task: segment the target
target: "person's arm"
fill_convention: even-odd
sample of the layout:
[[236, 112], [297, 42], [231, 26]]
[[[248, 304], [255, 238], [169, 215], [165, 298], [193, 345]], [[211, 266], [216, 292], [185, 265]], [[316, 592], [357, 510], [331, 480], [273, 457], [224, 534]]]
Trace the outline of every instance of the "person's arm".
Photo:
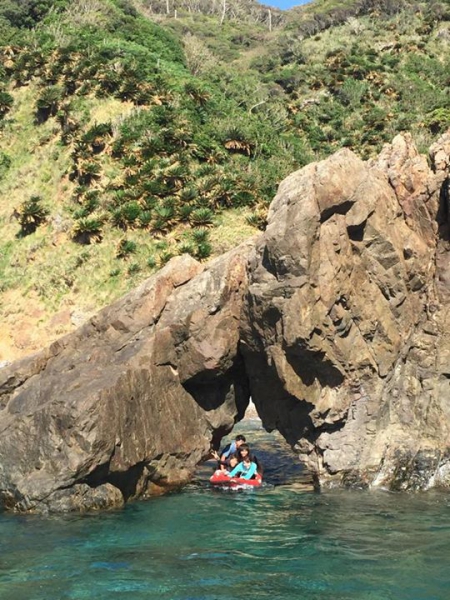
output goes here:
[[247, 480], [251, 479], [255, 474], [256, 476], [257, 468], [256, 463], [252, 462], [249, 468], [241, 477], [242, 478], [246, 480]]
[[226, 461], [226, 460], [231, 453], [231, 444], [228, 444], [222, 451], [220, 456], [220, 460], [222, 461]]
[[241, 464], [240, 463], [229, 473], [230, 477], [234, 477], [238, 475], [241, 472], [242, 468]]

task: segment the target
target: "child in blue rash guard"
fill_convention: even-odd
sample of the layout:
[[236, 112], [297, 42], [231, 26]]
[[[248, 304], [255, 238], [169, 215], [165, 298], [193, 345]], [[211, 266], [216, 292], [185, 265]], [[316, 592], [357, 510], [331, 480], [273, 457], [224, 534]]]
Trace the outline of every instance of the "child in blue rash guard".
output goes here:
[[253, 460], [250, 454], [250, 450], [247, 444], [243, 443], [238, 450], [238, 455], [241, 460], [232, 470], [229, 474], [230, 478], [237, 477], [248, 480], [255, 478], [257, 471], [257, 464]]

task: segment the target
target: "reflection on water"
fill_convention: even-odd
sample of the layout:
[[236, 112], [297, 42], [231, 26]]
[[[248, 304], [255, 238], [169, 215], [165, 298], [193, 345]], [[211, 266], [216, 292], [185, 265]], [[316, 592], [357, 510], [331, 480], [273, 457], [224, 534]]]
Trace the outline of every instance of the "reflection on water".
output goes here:
[[0, 515], [0, 600], [109, 600], [113, 599], [212, 600], [234, 600], [242, 596], [252, 599], [298, 600], [447, 600], [449, 596], [448, 556], [450, 552], [450, 508], [448, 495], [435, 493], [413, 495], [355, 491], [332, 491], [321, 494], [297, 491], [294, 484], [303, 478], [302, 470], [280, 439], [251, 429], [256, 423], [242, 425], [265, 464], [266, 479], [271, 483], [264, 489], [238, 493], [217, 493], [206, 484], [213, 463], [201, 468], [196, 483], [180, 493], [127, 506], [124, 510], [84, 516], [47, 517]]

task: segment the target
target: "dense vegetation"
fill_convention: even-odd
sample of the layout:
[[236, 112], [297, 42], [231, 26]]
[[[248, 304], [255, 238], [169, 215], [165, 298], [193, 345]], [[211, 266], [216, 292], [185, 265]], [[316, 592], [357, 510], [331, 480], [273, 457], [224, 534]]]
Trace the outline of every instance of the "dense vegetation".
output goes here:
[[267, 207], [280, 180], [293, 170], [347, 145], [366, 159], [374, 154], [399, 131], [411, 130], [423, 151], [450, 123], [449, 73], [450, 0], [431, 2], [380, 0], [320, 0], [286, 13], [246, 0], [88, 0], [0, 0], [0, 152], [0, 222], [3, 232], [0, 244], [1, 294], [16, 289], [39, 296], [54, 311], [68, 295], [98, 306], [136, 283], [175, 254], [187, 252], [203, 260], [264, 226]]

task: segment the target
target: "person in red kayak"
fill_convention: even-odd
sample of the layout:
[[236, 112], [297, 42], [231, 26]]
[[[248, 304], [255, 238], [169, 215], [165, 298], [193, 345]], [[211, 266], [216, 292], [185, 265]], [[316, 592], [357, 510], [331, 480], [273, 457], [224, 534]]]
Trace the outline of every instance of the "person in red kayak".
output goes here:
[[258, 467], [251, 454], [248, 444], [244, 443], [239, 446], [237, 453], [240, 462], [233, 468], [229, 474], [230, 478], [232, 479], [236, 477], [247, 480], [253, 479], [257, 477], [258, 471]]
[[219, 468], [223, 471], [227, 471], [230, 467], [232, 468], [236, 465], [235, 456], [240, 460], [239, 456], [237, 456], [238, 451], [242, 444], [245, 444], [246, 440], [245, 436], [240, 434], [236, 436], [235, 440], [228, 444], [222, 451], [219, 455], [216, 451], [212, 452], [212, 456], [219, 461]]

